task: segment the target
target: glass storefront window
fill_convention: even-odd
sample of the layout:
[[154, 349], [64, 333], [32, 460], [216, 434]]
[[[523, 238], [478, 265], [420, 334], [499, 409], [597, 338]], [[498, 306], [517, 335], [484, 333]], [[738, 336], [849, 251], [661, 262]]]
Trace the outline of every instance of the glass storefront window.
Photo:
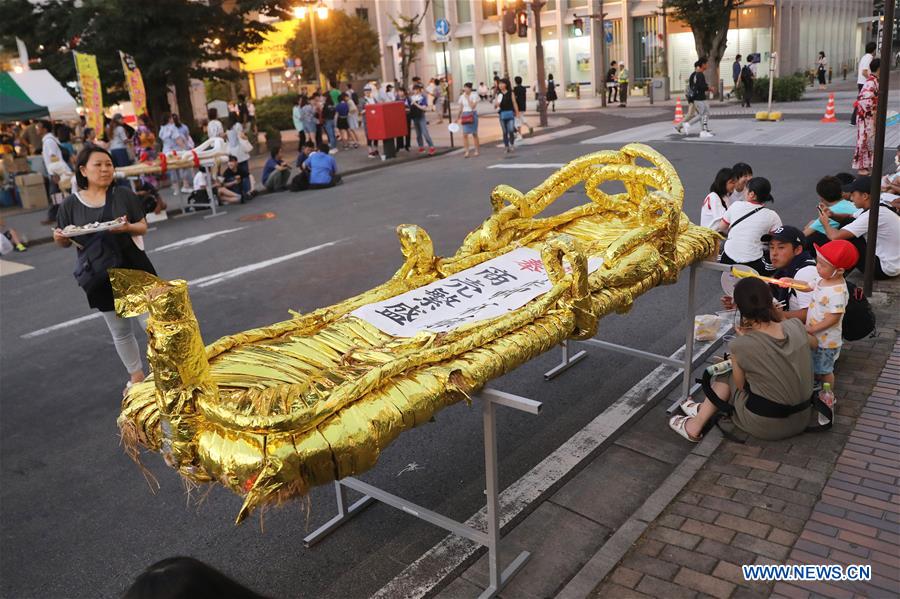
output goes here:
[[456, 0], [457, 17], [458, 23], [464, 23], [472, 21], [471, 8], [471, 4], [469, 0]]
[[484, 48], [485, 69], [487, 74], [487, 78], [492, 81], [495, 73], [502, 77], [502, 68], [500, 42], [498, 34], [490, 34], [484, 36], [483, 40]]
[[498, 15], [497, 5], [494, 0], [482, 0], [482, 14], [485, 19]]
[[511, 80], [516, 76], [523, 77], [523, 82], [527, 82], [528, 76], [529, 54], [529, 45], [526, 41], [519, 43], [511, 43], [510, 45], [508, 58], [510, 73], [509, 73]]
[[474, 48], [467, 48], [465, 49], [460, 49], [458, 53], [462, 79], [458, 84], [453, 87], [456, 89], [461, 89], [461, 85], [467, 82], [471, 82], [476, 88], [478, 84], [476, 80], [475, 61], [475, 52]]
[[[753, 53], [760, 53], [761, 61], [757, 66], [758, 76], [767, 76], [772, 43], [770, 27], [730, 29], [727, 35], [727, 48], [720, 64], [720, 78], [724, 80], [726, 90], [734, 86], [731, 77], [731, 66], [736, 54], [740, 54], [744, 57], [741, 64], [746, 64], [746, 57]], [[669, 34], [669, 73], [671, 90], [681, 91], [686, 88], [688, 78], [694, 69], [693, 64], [697, 59], [692, 32]]]
[[631, 65], [626, 64], [630, 72], [631, 81], [635, 82], [653, 77], [655, 64], [660, 61], [660, 51], [657, 34], [657, 16], [633, 17], [633, 60]]
[[579, 82], [586, 83], [590, 83], [591, 77], [591, 59], [590, 36], [581, 36], [579, 37], [573, 37], [568, 39], [568, 74], [567, 83], [574, 83]]
[[568, 0], [567, 4], [570, 9], [574, 8], [578, 8], [587, 7], [588, 3], [588, 0]]
[[[559, 46], [557, 42], [556, 28], [543, 27], [542, 30], [542, 42], [544, 54], [545, 73], [558, 75], [560, 72]], [[529, 85], [534, 84], [532, 81]]]

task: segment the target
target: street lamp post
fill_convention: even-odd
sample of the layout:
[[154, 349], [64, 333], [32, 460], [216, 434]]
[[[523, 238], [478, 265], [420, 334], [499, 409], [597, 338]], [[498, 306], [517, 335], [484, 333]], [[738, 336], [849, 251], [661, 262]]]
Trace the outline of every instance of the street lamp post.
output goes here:
[[546, 3], [545, 0], [532, 0], [530, 3], [534, 19], [537, 71], [539, 123], [541, 127], [547, 127], [548, 123], [547, 116], [544, 52], [542, 44], [541, 15], [541, 10]]
[[[308, 12], [315, 12], [315, 15], [309, 14], [314, 65], [318, 86], [323, 87], [322, 77], [318, 52], [316, 22], [317, 20], [325, 20], [328, 16], [328, 8], [324, 5], [318, 3], [318, 0], [299, 0], [302, 4], [294, 8], [294, 16], [300, 20], [304, 19]], [[314, 11], [309, 11], [308, 6], [316, 5]]]

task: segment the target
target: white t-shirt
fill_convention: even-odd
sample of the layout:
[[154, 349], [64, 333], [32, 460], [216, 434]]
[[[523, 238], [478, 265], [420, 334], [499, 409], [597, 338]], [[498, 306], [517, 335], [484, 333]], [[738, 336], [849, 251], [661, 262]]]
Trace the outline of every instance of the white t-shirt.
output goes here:
[[[897, 276], [900, 272], [900, 218], [886, 206], [880, 205], [878, 220], [875, 255], [880, 259], [882, 270], [889, 276]], [[869, 210], [856, 212], [856, 219], [844, 226], [841, 230], [850, 232], [856, 237], [865, 236], [868, 230], [869, 222]]]
[[[730, 259], [738, 263], [750, 262], [760, 259], [763, 254], [762, 236], [769, 233], [782, 226], [782, 221], [778, 214], [771, 209], [763, 207], [762, 209], [743, 220], [730, 230], [724, 245], [724, 251]], [[722, 218], [722, 223], [728, 226], [753, 210], [760, 208], [759, 204], [743, 201], [732, 203]]]
[[217, 119], [213, 119], [208, 122], [207, 127], [207, 134], [210, 139], [216, 138], [220, 138], [224, 137], [224, 128], [221, 122]]
[[202, 172], [198, 171], [193, 178], [193, 190], [197, 191], [206, 190], [206, 174]]
[[[787, 310], [794, 311], [809, 307], [811, 301], [813, 296], [813, 291], [805, 292], [794, 289], [794, 293], [790, 293]], [[819, 279], [817, 268], [813, 265], [808, 265], [798, 270], [793, 277], [796, 280], [804, 282], [814, 288]]]
[[867, 77], [863, 75], [864, 70], [869, 70], [871, 62], [873, 59], [873, 55], [866, 53], [860, 60], [858, 64], [857, 75], [857, 83], [860, 85], [865, 84]]
[[747, 187], [740, 191], [735, 190], [730, 194], [729, 199], [729, 206], [739, 201], [747, 201]]
[[716, 192], [710, 192], [703, 201], [700, 218], [700, 226], [710, 228], [714, 228], [715, 222], [720, 220], [724, 216], [728, 206], [730, 205], [728, 195], [724, 200], [723, 206], [723, 200]]
[[473, 112], [477, 106], [478, 97], [473, 93], [467, 98], [465, 94], [461, 94], [458, 101], [463, 113], [469, 112]]

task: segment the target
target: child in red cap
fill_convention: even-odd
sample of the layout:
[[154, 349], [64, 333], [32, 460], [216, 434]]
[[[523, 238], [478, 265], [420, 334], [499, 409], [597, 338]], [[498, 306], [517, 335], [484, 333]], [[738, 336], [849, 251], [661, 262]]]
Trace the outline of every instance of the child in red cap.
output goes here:
[[833, 389], [834, 383], [833, 368], [842, 344], [842, 320], [849, 298], [847, 286], [843, 276], [845, 271], [852, 270], [859, 258], [857, 248], [847, 240], [836, 240], [815, 246], [817, 257], [816, 269], [820, 278], [815, 282], [806, 318], [806, 331], [817, 338], [818, 346], [813, 352], [813, 366], [816, 379], [824, 383], [830, 383]]

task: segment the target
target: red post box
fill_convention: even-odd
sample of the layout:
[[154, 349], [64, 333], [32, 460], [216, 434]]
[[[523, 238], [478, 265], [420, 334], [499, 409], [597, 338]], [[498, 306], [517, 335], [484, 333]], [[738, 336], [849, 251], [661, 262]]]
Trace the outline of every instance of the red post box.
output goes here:
[[371, 140], [385, 140], [407, 136], [408, 128], [404, 102], [386, 102], [366, 105], [365, 113], [367, 137]]

